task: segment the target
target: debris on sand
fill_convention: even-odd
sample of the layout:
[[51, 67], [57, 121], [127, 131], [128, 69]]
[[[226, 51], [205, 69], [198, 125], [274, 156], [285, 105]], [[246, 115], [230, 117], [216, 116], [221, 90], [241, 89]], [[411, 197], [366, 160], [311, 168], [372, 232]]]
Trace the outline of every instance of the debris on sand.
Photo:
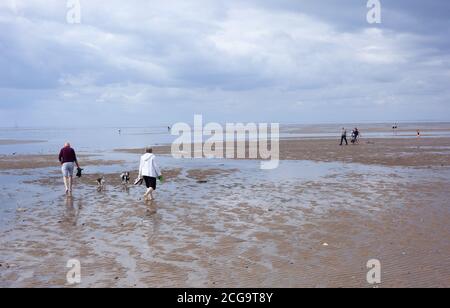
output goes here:
[[17, 267], [17, 265], [16, 264], [0, 263], [0, 268], [4, 268], [8, 269]]

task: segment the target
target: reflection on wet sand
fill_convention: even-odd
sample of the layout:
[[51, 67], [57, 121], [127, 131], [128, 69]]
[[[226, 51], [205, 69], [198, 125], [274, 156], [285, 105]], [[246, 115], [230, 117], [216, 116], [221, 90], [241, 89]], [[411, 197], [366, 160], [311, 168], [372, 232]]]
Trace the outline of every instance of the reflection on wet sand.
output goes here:
[[74, 197], [69, 196], [65, 196], [65, 209], [61, 223], [64, 225], [69, 225], [76, 226], [78, 221], [79, 216], [82, 209], [82, 199], [77, 200], [77, 202], [75, 202]]
[[148, 201], [144, 201], [147, 206], [146, 215], [148, 216], [152, 216], [156, 214], [157, 214], [157, 204], [155, 200], [146, 200]]

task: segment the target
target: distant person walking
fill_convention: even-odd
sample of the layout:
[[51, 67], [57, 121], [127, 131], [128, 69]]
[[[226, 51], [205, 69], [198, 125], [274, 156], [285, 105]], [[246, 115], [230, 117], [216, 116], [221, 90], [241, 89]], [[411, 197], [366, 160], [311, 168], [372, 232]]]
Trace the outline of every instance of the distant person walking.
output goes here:
[[392, 127], [393, 130], [393, 134], [396, 135], [397, 133], [398, 125], [396, 122]]
[[157, 178], [162, 179], [162, 175], [160, 170], [156, 162], [156, 157], [153, 153], [153, 148], [146, 148], [145, 153], [140, 160], [139, 175], [139, 179], [143, 179], [146, 185], [147, 189], [146, 193], [144, 195], [144, 200], [153, 200], [153, 192], [156, 191]]
[[342, 146], [344, 141], [345, 141], [346, 145], [348, 145], [347, 136], [347, 130], [344, 128], [342, 128], [341, 133], [341, 139], [340, 146]]
[[75, 151], [71, 146], [69, 142], [66, 142], [63, 148], [60, 150], [59, 159], [62, 167], [61, 168], [63, 176], [65, 188], [66, 195], [71, 196], [72, 194], [74, 166], [75, 168], [75, 164], [79, 170], [80, 168], [79, 163], [78, 163]]

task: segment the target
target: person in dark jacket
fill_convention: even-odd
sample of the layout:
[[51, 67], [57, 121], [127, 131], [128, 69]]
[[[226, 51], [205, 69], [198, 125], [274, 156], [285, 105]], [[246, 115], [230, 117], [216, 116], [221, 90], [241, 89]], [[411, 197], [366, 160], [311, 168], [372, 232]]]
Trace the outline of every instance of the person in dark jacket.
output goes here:
[[348, 145], [347, 136], [347, 130], [344, 128], [342, 128], [341, 133], [341, 139], [340, 146], [342, 146], [344, 141], [345, 141], [346, 145]]
[[352, 139], [351, 143], [354, 144], [358, 144], [359, 142], [360, 133], [358, 129], [359, 128], [355, 128], [352, 133]]
[[69, 142], [66, 142], [64, 146], [61, 150], [59, 156], [59, 160], [61, 164], [61, 168], [63, 175], [64, 183], [65, 187], [66, 195], [71, 196], [72, 194], [73, 180], [73, 176], [75, 164], [79, 170], [80, 168], [76, 155], [75, 150], [71, 146]]

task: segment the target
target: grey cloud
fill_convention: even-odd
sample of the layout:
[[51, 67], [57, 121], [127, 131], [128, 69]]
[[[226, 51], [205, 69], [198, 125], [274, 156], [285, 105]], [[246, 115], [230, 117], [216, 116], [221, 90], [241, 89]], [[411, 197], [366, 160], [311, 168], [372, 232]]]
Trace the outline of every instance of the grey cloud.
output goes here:
[[[0, 108], [4, 110], [29, 110], [24, 113], [32, 122], [41, 123], [46, 107], [54, 113], [63, 112], [66, 104], [78, 112], [108, 108], [108, 123], [126, 115], [130, 117], [138, 116], [144, 106], [158, 109], [163, 122], [191, 116], [195, 112], [202, 112], [214, 118], [259, 119], [275, 119], [279, 121], [310, 120], [320, 121], [347, 117], [351, 114], [362, 119], [399, 117], [418, 118], [422, 115], [441, 119], [449, 107], [450, 60], [449, 56], [450, 4], [446, 1], [383, 1], [383, 24], [374, 27], [366, 22], [366, 0], [335, 1], [261, 0], [255, 1], [107, 1], [82, 1], [82, 25], [66, 25], [64, 1], [48, 0], [17, 1], [16, 11], [4, 4], [0, 4]], [[422, 107], [425, 100], [428, 108]]]

